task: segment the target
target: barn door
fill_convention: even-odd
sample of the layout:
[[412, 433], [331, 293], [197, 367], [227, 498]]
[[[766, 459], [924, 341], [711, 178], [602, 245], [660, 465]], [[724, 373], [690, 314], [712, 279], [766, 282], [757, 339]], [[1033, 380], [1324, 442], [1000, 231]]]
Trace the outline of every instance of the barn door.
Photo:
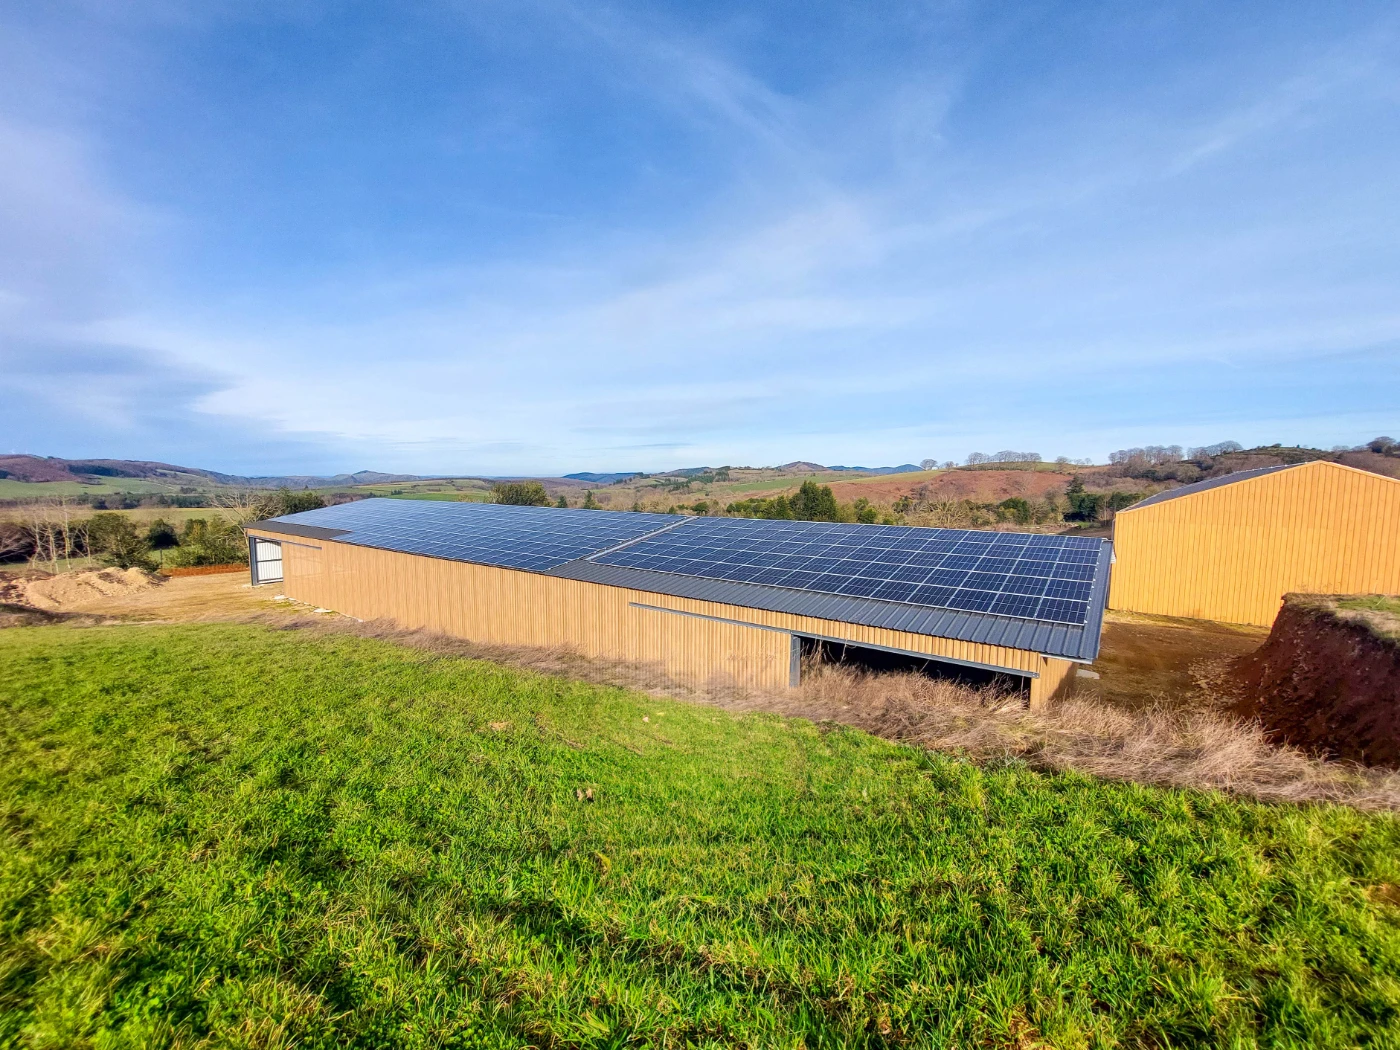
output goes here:
[[252, 542], [253, 550], [252, 569], [253, 585], [283, 581], [282, 547], [280, 543], [255, 537]]

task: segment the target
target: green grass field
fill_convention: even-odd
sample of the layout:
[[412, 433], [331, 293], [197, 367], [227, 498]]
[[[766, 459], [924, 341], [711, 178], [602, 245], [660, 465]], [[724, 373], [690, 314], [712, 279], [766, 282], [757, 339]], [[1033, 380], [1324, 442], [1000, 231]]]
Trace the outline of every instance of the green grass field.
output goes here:
[[462, 502], [490, 502], [490, 492], [476, 492], [467, 490], [438, 492], [416, 490], [416, 491], [373, 493], [374, 496], [382, 496], [386, 498], [437, 501]]
[[173, 495], [179, 491], [180, 484], [166, 481], [135, 478], [113, 478], [107, 481], [89, 483], [73, 481], [47, 482], [24, 482], [9, 478], [0, 478], [0, 499], [39, 499], [87, 494], [108, 495], [127, 493], [139, 495], [164, 493]]
[[471, 1047], [475, 1046], [1400, 1047], [1400, 821], [1336, 808], [1288, 808], [1034, 772], [1018, 764], [986, 769], [843, 730], [672, 702], [364, 640], [233, 625], [15, 628], [0, 632], [0, 1046]]

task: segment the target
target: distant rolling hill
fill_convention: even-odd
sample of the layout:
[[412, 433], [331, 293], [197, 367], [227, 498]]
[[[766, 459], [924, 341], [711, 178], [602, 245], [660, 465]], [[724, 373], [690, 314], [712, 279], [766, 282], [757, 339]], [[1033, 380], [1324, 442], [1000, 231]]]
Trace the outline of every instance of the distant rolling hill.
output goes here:
[[599, 473], [587, 472], [579, 472], [563, 475], [563, 479], [602, 485], [610, 485], [625, 480], [641, 476], [639, 472]]
[[859, 466], [829, 466], [824, 469], [835, 471], [861, 472], [875, 475], [898, 474], [920, 471], [922, 468], [915, 464], [906, 463], [898, 466], [872, 468]]
[[269, 488], [320, 488], [428, 480], [420, 476], [367, 471], [323, 477], [317, 476], [241, 476], [159, 462], [109, 459], [90, 459], [76, 460], [28, 455], [0, 455], [0, 477], [16, 481], [37, 483], [48, 482], [108, 483], [121, 479], [136, 479], [183, 484], [206, 485], [211, 483], [236, 487]]
[[819, 472], [857, 472], [878, 475], [913, 472], [922, 470], [917, 464], [905, 464], [897, 466], [878, 467], [874, 468], [859, 466], [826, 466], [808, 461], [795, 461], [790, 463], [784, 464], [777, 468], [781, 470]]

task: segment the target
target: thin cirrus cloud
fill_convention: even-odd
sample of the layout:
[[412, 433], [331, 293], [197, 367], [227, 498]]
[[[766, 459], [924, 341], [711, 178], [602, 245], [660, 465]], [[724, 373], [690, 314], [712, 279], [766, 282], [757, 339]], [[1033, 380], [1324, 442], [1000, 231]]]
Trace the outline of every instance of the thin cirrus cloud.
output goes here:
[[887, 12], [811, 8], [798, 17], [765, 8], [427, 4], [388, 23], [312, 5], [276, 12], [256, 5], [183, 18], [134, 14], [120, 24], [33, 14], [0, 22], [0, 46], [33, 73], [23, 91], [0, 89], [0, 139], [17, 162], [0, 171], [0, 351], [13, 404], [0, 444], [45, 454], [151, 457], [247, 474], [372, 469], [506, 474], [806, 460], [885, 463], [1011, 446], [1092, 457], [1128, 442], [1356, 442], [1393, 426], [1400, 393], [1396, 175], [1394, 20], [1382, 5], [1321, 14], [1271, 5], [1207, 15], [1176, 5], [1141, 14], [1083, 4], [1016, 11], [980, 4]]

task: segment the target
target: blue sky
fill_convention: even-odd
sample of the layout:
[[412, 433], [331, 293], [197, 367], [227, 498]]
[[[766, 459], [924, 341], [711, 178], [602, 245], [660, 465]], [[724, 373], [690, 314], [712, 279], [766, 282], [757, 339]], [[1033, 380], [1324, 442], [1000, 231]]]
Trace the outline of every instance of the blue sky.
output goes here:
[[1394, 3], [711, 3], [425, 2], [399, 4], [148, 0], [4, 3], [0, 15], [0, 451], [158, 459], [252, 474], [374, 470], [506, 474], [813, 460], [877, 465], [1011, 448], [1103, 460], [1109, 450], [1140, 443], [1355, 443], [1400, 429], [1400, 16]]

